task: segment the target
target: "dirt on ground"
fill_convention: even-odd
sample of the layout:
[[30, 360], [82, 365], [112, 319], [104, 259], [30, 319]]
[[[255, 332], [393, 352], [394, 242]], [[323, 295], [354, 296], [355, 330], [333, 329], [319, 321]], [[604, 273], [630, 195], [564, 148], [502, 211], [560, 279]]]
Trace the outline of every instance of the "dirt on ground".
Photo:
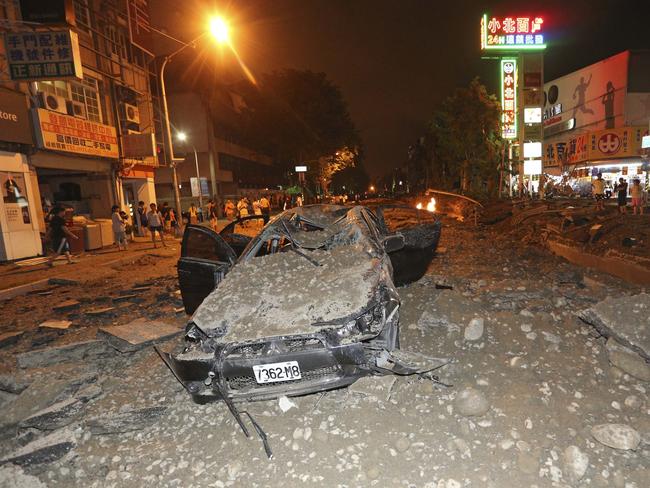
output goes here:
[[[606, 275], [576, 267], [535, 246], [528, 246], [495, 226], [477, 226], [445, 219], [437, 257], [422, 280], [399, 289], [402, 348], [453, 360], [439, 371], [439, 382], [416, 376], [381, 376], [362, 379], [349, 388], [300, 397], [238, 405], [252, 415], [267, 434], [274, 458], [268, 460], [258, 435], [246, 439], [224, 403], [195, 405], [150, 346], [128, 354], [88, 345], [83, 360], [62, 360], [42, 367], [19, 359], [21, 353], [93, 337], [97, 326], [156, 316], [182, 323], [174, 311], [178, 304], [173, 257], [114, 271], [81, 285], [57, 286], [47, 295], [27, 295], [2, 304], [2, 330], [25, 331], [15, 343], [2, 346], [1, 402], [0, 486], [97, 487], [185, 486], [244, 487], [298, 486], [349, 487], [377, 486], [443, 488], [478, 487], [563, 487], [642, 488], [650, 486], [650, 408], [646, 362], [611, 364], [614, 357], [603, 336], [576, 315], [608, 298], [633, 297], [647, 290]], [[134, 303], [111, 316], [86, 316], [87, 310], [111, 305], [123, 292]], [[73, 327], [53, 334], [36, 327], [43, 319], [53, 317], [72, 321]], [[71, 299], [81, 302], [78, 308], [54, 314], [51, 305]], [[183, 341], [180, 335], [160, 347], [170, 350]], [[639, 328], [648, 327], [648, 315], [638, 314]], [[138, 270], [154, 267], [157, 273], [141, 277]]]

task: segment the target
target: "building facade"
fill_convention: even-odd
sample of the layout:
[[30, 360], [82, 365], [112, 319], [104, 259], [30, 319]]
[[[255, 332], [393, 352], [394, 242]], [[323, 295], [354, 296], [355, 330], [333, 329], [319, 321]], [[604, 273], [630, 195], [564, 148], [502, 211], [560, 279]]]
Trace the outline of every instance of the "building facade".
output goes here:
[[650, 115], [650, 51], [625, 51], [549, 82], [545, 83], [544, 128], [544, 170], [547, 174], [571, 178], [574, 187], [589, 187], [591, 178], [600, 173], [611, 185], [622, 177], [627, 180], [638, 177], [647, 186], [649, 165], [641, 147], [642, 137], [648, 135]]
[[[24, 160], [27, 168], [24, 178], [31, 182], [33, 213], [30, 217], [41, 232], [45, 230], [44, 215], [54, 203], [60, 203], [91, 219], [110, 217], [111, 206], [116, 203], [126, 210], [139, 200], [156, 201], [154, 171], [162, 154], [159, 142], [162, 128], [158, 100], [158, 84], [152, 61], [154, 57], [147, 38], [148, 8], [146, 0], [24, 0], [17, 2], [3, 0], [0, 5], [5, 41], [0, 48], [0, 59], [6, 80], [10, 76], [14, 81], [2, 82], [4, 89], [0, 94], [0, 102], [16, 96], [22, 97], [29, 112], [32, 140], [13, 147]], [[76, 67], [55, 72], [47, 61], [57, 56], [60, 34], [70, 32]], [[16, 144], [6, 140], [4, 131], [0, 135], [0, 144]]]

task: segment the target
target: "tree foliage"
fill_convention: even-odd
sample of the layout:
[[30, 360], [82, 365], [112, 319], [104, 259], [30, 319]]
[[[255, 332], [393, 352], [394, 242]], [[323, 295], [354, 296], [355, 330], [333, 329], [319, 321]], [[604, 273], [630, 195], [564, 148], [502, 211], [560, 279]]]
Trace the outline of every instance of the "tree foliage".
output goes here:
[[370, 178], [363, 166], [359, 164], [353, 166], [349, 166], [335, 173], [332, 178], [330, 186], [330, 191], [335, 194], [352, 193], [362, 193], [367, 191], [370, 183]]
[[480, 83], [478, 79], [474, 79], [467, 87], [459, 88], [443, 101], [439, 109], [435, 111], [428, 124], [424, 140], [412, 150], [409, 163], [409, 182], [426, 181], [429, 186], [451, 189], [459, 189], [464, 192], [482, 193], [494, 191], [501, 159], [502, 141], [500, 135], [500, 105], [495, 96], [488, 94], [485, 86]]
[[340, 90], [322, 73], [318, 73], [307, 70], [285, 70], [261, 75], [258, 86], [242, 85], [239, 90], [244, 94], [246, 105], [242, 113], [240, 131], [245, 134], [250, 144], [273, 156], [276, 160], [289, 166], [335, 154], [337, 150], [346, 147], [354, 147], [360, 143], [360, 138], [349, 113], [347, 104]]

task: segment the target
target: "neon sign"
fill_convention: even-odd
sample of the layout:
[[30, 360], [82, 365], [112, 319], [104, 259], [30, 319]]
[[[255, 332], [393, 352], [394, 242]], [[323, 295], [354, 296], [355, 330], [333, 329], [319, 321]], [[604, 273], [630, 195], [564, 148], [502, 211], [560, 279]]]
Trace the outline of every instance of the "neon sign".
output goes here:
[[502, 106], [502, 137], [505, 139], [515, 139], [517, 136], [517, 82], [517, 63], [515, 59], [501, 59], [501, 84]]
[[544, 18], [537, 16], [528, 16], [518, 17], [514, 16], [500, 17], [489, 16], [485, 13], [481, 21], [481, 46], [482, 50], [540, 50], [546, 48], [543, 30]]

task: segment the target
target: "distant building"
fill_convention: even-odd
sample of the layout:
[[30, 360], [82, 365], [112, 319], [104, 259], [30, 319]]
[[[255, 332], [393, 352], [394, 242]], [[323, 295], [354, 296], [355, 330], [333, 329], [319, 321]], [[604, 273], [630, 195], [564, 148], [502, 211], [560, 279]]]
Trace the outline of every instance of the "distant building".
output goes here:
[[545, 101], [543, 117], [544, 133], [544, 172], [554, 175], [567, 174], [579, 184], [587, 185], [593, 176], [602, 173], [605, 179], [611, 182], [621, 177], [626, 179], [641, 178], [643, 184], [648, 184], [648, 160], [644, 159], [641, 144], [642, 137], [648, 134], [650, 115], [650, 51], [625, 51], [549, 82], [545, 83]]

